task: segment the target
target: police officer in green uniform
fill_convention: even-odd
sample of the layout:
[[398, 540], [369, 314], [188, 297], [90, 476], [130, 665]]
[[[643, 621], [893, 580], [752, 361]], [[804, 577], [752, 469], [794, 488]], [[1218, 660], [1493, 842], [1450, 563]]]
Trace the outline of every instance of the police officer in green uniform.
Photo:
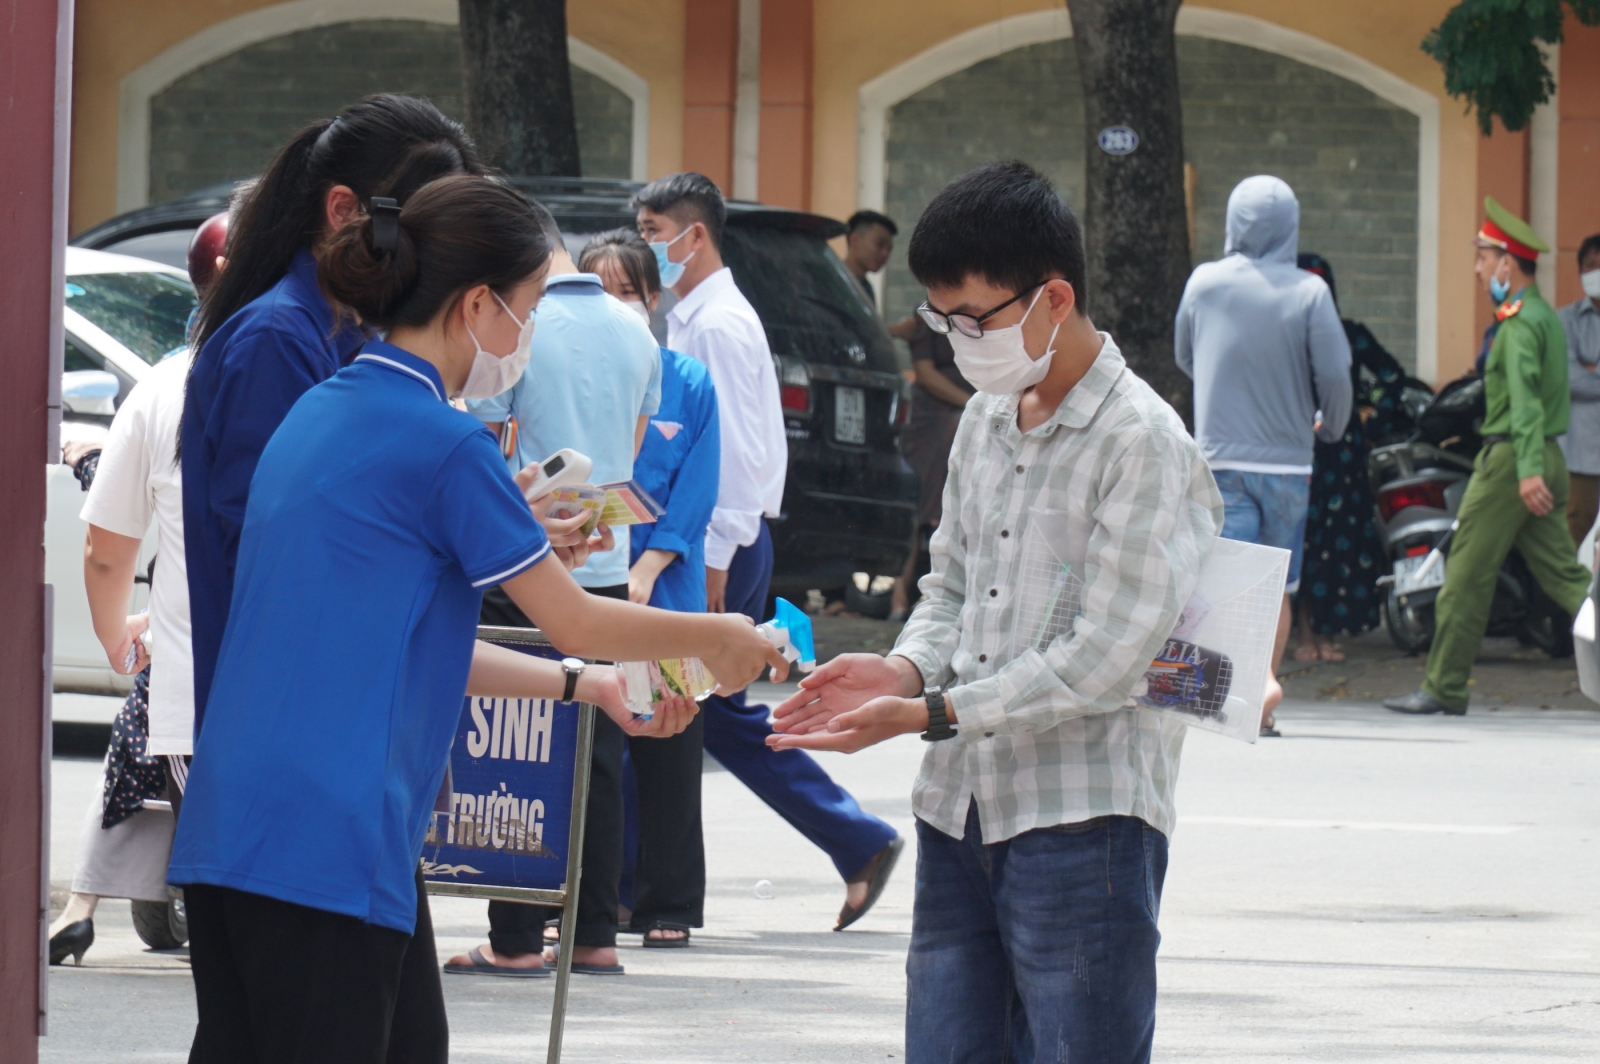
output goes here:
[[1486, 416], [1482, 427], [1483, 443], [1458, 514], [1459, 523], [1451, 542], [1445, 580], [1436, 602], [1436, 629], [1423, 687], [1409, 696], [1384, 700], [1385, 707], [1404, 714], [1466, 714], [1470, 671], [1487, 625], [1499, 569], [1510, 548], [1517, 548], [1545, 592], [1570, 615], [1576, 612], [1587, 593], [1590, 575], [1576, 560], [1576, 549], [1564, 519], [1570, 479], [1556, 439], [1567, 431], [1570, 404], [1565, 334], [1554, 309], [1543, 299], [1534, 281], [1538, 252], [1549, 250], [1527, 224], [1489, 197], [1485, 203], [1487, 217], [1477, 237], [1476, 275], [1497, 304], [1497, 328], [1484, 369]]

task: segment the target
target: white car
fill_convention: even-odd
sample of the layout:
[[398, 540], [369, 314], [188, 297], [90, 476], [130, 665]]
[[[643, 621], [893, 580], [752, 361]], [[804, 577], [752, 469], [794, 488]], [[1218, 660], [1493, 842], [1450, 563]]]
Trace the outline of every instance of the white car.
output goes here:
[[[154, 261], [68, 246], [65, 260], [64, 361], [62, 442], [103, 442], [114, 411], [154, 364], [184, 344], [188, 320], [197, 298], [186, 272]], [[120, 695], [131, 687], [131, 678], [114, 673], [93, 630], [83, 579], [83, 556], [87, 525], [79, 517], [86, 495], [70, 467], [60, 463], [47, 466], [46, 581], [54, 587], [53, 663], [55, 691]], [[147, 575], [157, 542], [153, 524], [141, 551], [137, 584], [129, 612], [144, 608], [148, 594]]]

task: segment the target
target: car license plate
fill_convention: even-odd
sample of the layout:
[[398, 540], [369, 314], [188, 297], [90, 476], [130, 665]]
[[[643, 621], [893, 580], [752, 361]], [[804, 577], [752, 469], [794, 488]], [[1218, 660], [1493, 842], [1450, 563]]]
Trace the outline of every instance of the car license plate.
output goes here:
[[866, 444], [865, 392], [860, 388], [839, 386], [835, 391], [835, 439], [841, 443]]
[[1436, 551], [1429, 554], [1398, 559], [1394, 562], [1394, 592], [1401, 596], [1442, 587], [1445, 576], [1445, 558]]

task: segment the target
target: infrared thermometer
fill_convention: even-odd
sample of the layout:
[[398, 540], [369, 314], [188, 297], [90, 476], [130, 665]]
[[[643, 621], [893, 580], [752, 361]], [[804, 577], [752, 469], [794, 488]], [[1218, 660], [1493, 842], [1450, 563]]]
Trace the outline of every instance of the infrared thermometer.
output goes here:
[[530, 503], [560, 488], [587, 483], [592, 467], [592, 462], [590, 458], [570, 448], [563, 448], [537, 465], [537, 472], [532, 483], [524, 492], [525, 497]]

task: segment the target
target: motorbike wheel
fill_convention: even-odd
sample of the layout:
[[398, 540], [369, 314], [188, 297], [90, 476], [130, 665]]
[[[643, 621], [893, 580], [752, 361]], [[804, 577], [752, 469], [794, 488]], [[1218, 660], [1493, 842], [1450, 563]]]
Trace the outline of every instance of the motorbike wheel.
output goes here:
[[854, 578], [846, 587], [845, 600], [847, 609], [864, 617], [882, 620], [887, 618], [892, 610], [892, 597], [893, 591], [892, 578], [874, 577], [867, 574], [867, 588], [858, 587]]
[[174, 891], [175, 896], [166, 902], [136, 900], [131, 903], [132, 922], [139, 937], [150, 948], [160, 950], [181, 948], [188, 940], [186, 912], [180, 892]]
[[1433, 607], [1431, 603], [1424, 606], [1401, 606], [1396, 595], [1391, 592], [1387, 595], [1384, 605], [1384, 620], [1391, 639], [1398, 648], [1413, 656], [1426, 652], [1430, 647], [1434, 632]]

